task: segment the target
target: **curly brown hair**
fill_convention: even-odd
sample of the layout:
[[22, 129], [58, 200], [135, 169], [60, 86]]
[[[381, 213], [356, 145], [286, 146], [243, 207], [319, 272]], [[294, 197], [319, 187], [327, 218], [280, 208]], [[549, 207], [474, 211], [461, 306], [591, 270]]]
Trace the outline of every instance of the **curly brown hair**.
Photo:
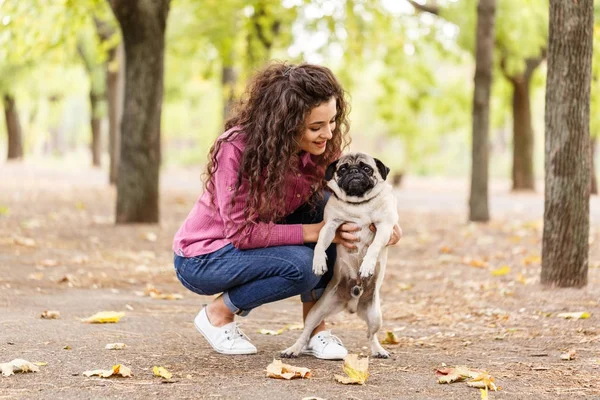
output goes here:
[[[349, 107], [344, 90], [331, 71], [326, 67], [310, 64], [289, 65], [284, 62], [274, 62], [256, 75], [253, 79], [239, 103], [234, 114], [225, 124], [226, 131], [238, 126], [245, 135], [245, 146], [235, 188], [236, 194], [243, 182], [250, 189], [244, 209], [247, 225], [259, 222], [278, 222], [284, 215], [284, 181], [287, 174], [298, 172], [298, 146], [300, 137], [306, 129], [306, 119], [313, 108], [329, 101], [333, 96], [336, 100], [337, 112], [335, 119], [335, 128], [323, 154], [313, 158], [317, 166], [311, 183], [318, 197], [324, 186], [324, 169], [339, 156], [344, 148], [349, 144], [349, 123], [348, 119]], [[213, 177], [218, 167], [217, 155], [223, 142], [231, 141], [233, 132], [217, 141], [210, 150], [204, 181], [205, 188], [210, 194], [213, 203], [215, 186]]]

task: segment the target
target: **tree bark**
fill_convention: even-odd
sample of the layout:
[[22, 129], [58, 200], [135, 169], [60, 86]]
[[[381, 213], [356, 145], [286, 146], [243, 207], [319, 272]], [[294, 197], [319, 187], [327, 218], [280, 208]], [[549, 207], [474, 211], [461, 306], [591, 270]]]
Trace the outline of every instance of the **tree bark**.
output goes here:
[[489, 220], [488, 193], [489, 131], [489, 108], [492, 79], [494, 40], [495, 8], [495, 0], [480, 0], [477, 7], [476, 66], [474, 84], [472, 134], [472, 159], [471, 186], [469, 206], [470, 206], [469, 220], [484, 222]]
[[93, 167], [100, 167], [101, 165], [102, 144], [101, 135], [101, 119], [98, 115], [97, 109], [99, 108], [99, 102], [103, 100], [98, 98], [97, 94], [92, 91], [89, 92], [91, 111], [91, 116], [90, 120], [92, 137], [91, 143], [92, 163]]
[[132, 223], [139, 222], [154, 223], [159, 221], [159, 176], [160, 154], [160, 128], [163, 92], [165, 32], [170, 0], [110, 0], [111, 6], [122, 30], [125, 52], [125, 87], [124, 110], [121, 128], [121, 149], [117, 188], [116, 223]]
[[110, 157], [109, 176], [109, 180], [110, 184], [116, 184], [118, 179], [118, 173], [120, 153], [120, 148], [121, 134], [120, 130], [123, 111], [124, 81], [125, 69], [124, 65], [125, 61], [123, 43], [110, 51], [106, 69], [109, 133], [109, 153]]
[[593, 24], [593, 0], [566, 1], [562, 0], [550, 0], [549, 45], [545, 114], [545, 198], [541, 282], [545, 285], [563, 287], [581, 287], [587, 284], [589, 242], [589, 212], [591, 155], [589, 127]]
[[510, 82], [513, 87], [513, 100], [512, 104], [513, 124], [513, 165], [512, 169], [513, 191], [528, 190], [535, 190], [534, 153], [534, 134], [532, 122], [530, 91], [530, 85], [532, 76], [537, 68], [546, 57], [546, 49], [542, 49], [541, 55], [535, 58], [530, 58], [525, 60], [526, 67], [522, 73], [517, 75], [512, 75], [505, 69], [505, 56], [503, 56], [500, 64], [505, 77]]
[[597, 137], [593, 137], [591, 141], [591, 179], [592, 177], [591, 186], [591, 194], [598, 194], [598, 187], [596, 171], [595, 160], [596, 153], [597, 147]]
[[9, 94], [5, 94], [3, 97], [3, 104], [8, 137], [8, 145], [7, 160], [16, 160], [23, 158], [22, 133], [19, 116], [14, 97]]
[[223, 107], [223, 118], [226, 122], [231, 115], [235, 104], [235, 88], [237, 80], [237, 75], [234, 66], [223, 66], [222, 71], [222, 77], [223, 99], [224, 104]]

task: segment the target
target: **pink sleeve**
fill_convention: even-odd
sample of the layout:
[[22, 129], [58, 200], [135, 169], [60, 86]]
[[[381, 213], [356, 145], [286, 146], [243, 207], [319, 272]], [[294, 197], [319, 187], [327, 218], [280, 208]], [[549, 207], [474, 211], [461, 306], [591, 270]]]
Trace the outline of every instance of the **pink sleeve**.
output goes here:
[[225, 236], [237, 249], [245, 249], [260, 248], [283, 245], [298, 245], [303, 244], [302, 224], [291, 224], [257, 223], [242, 231], [238, 230], [245, 221], [244, 212], [245, 200], [248, 195], [247, 185], [242, 185], [235, 198], [235, 203], [232, 209], [231, 201], [234, 196], [237, 173], [241, 163], [242, 151], [233, 144], [224, 142], [217, 156], [218, 166], [217, 170], [213, 177], [215, 181], [215, 192], [220, 215], [225, 225]]

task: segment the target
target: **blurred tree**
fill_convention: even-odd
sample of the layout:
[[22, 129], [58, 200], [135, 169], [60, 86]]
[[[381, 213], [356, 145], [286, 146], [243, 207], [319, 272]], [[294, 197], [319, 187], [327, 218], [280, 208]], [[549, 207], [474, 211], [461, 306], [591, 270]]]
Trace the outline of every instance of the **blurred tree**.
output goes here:
[[550, 20], [545, 115], [546, 142], [545, 149], [545, 202], [542, 253], [541, 284], [563, 287], [579, 287], [587, 285], [589, 246], [590, 154], [590, 90], [592, 70], [593, 39], [594, 25], [593, 0], [581, 0], [574, 2], [559, 0], [550, 0]]
[[8, 136], [8, 143], [7, 160], [17, 160], [23, 158], [22, 134], [18, 111], [16, 106], [14, 97], [9, 93], [5, 92], [3, 96], [3, 104]]
[[[533, 164], [534, 135], [532, 124], [530, 89], [533, 74], [540, 64], [545, 59], [547, 42], [547, 18], [548, 0], [531, 0], [524, 2], [517, 0], [505, 0], [498, 3], [496, 22], [495, 46], [500, 54], [499, 64], [505, 77], [512, 84], [513, 144], [513, 190], [535, 190], [535, 178]], [[472, 52], [474, 48], [473, 27], [475, 23], [474, 0], [467, 0], [448, 2], [442, 7], [437, 4], [421, 3], [411, 0], [407, 0], [419, 11], [435, 14], [460, 27], [459, 42], [462, 47]]]
[[488, 164], [489, 132], [490, 120], [489, 115], [493, 65], [495, 10], [495, 0], [479, 0], [477, 7], [477, 28], [476, 33], [475, 70], [472, 120], [472, 157], [471, 188], [469, 205], [470, 209], [469, 216], [470, 221], [488, 222], [489, 218], [488, 197]]
[[163, 95], [163, 84], [165, 32], [170, 0], [147, 1], [143, 0], [109, 0], [112, 8], [121, 28], [125, 51], [125, 82], [124, 113], [122, 123], [121, 152], [117, 186], [116, 223], [151, 222], [159, 222], [159, 168], [161, 155], [160, 142], [160, 126]]
[[[598, 194], [598, 181], [596, 173], [596, 167], [595, 162], [597, 147], [598, 146], [597, 141], [600, 134], [600, 113], [594, 111], [600, 110], [600, 49], [595, 45], [592, 64], [591, 103], [591, 110], [593, 110], [590, 115], [591, 152], [592, 173], [591, 180], [591, 194]], [[594, 8], [595, 10], [594, 43], [600, 43], [600, 5]]]

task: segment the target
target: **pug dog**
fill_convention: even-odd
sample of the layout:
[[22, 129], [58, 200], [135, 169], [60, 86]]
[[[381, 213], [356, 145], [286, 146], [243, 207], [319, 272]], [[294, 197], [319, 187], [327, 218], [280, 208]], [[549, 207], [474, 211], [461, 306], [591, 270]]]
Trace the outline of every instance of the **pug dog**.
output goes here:
[[[324, 209], [324, 225], [320, 232], [314, 251], [313, 272], [318, 275], [323, 275], [327, 270], [325, 250], [332, 242], [339, 226], [347, 222], [356, 224], [361, 229], [355, 233], [359, 238], [356, 249], [350, 249], [338, 244], [333, 276], [322, 296], [311, 309], [306, 318], [303, 331], [295, 344], [282, 352], [281, 357], [297, 357], [308, 342], [312, 331], [326, 317], [346, 309], [351, 313], [357, 313], [367, 323], [371, 352], [374, 357], [387, 358], [391, 355], [380, 345], [377, 334], [382, 325], [382, 315], [380, 305], [380, 290], [384, 277], [387, 259], [387, 244], [392, 234], [394, 225], [398, 223], [397, 203], [390, 184], [385, 181], [390, 170], [379, 160], [363, 153], [350, 153], [329, 165], [326, 171], [325, 178], [332, 193]], [[372, 223], [377, 228], [374, 234], [370, 229]]]

